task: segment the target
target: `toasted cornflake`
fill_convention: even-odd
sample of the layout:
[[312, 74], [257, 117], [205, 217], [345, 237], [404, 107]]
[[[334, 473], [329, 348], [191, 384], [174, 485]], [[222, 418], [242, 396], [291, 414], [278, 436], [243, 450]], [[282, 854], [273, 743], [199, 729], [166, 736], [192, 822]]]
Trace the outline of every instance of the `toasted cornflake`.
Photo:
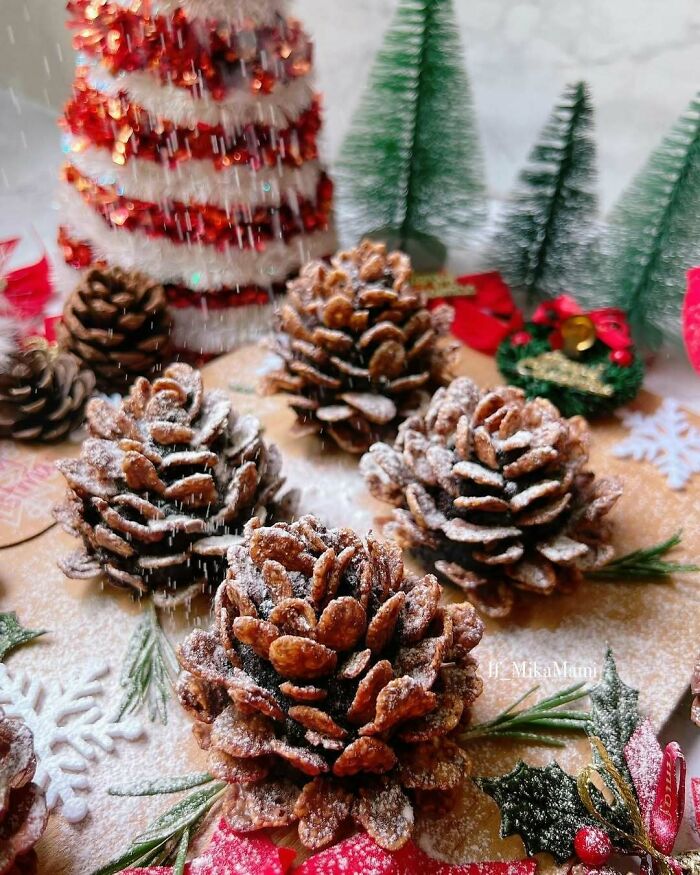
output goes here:
[[456, 744], [446, 739], [442, 739], [437, 742], [431, 741], [412, 745], [401, 753], [398, 770], [401, 781], [404, 786], [414, 789], [429, 790], [448, 790], [462, 783], [467, 775], [469, 768], [469, 760], [463, 750]]
[[266, 660], [269, 656], [269, 650], [272, 642], [280, 636], [280, 629], [272, 623], [249, 617], [237, 617], [233, 622], [233, 631], [237, 639], [243, 644], [249, 645], [260, 656]]
[[270, 661], [277, 672], [292, 679], [314, 679], [328, 675], [335, 669], [337, 662], [337, 654], [332, 650], [311, 640], [297, 636], [284, 635], [274, 641], [270, 649]]
[[341, 667], [338, 672], [338, 676], [342, 679], [347, 680], [355, 679], [361, 675], [370, 663], [372, 655], [371, 650], [366, 649], [361, 651], [357, 651], [351, 655]]
[[316, 639], [324, 645], [337, 651], [347, 651], [353, 648], [364, 634], [366, 629], [366, 612], [357, 600], [346, 595], [330, 602], [323, 612], [316, 628]]
[[386, 660], [382, 660], [374, 665], [359, 684], [353, 701], [348, 711], [348, 719], [353, 723], [359, 724], [371, 720], [375, 713], [377, 698], [379, 694], [394, 677], [394, 673], [391, 664]]
[[232, 757], [245, 759], [261, 757], [271, 752], [270, 742], [273, 736], [272, 724], [268, 719], [259, 714], [248, 714], [241, 712], [233, 706], [228, 706], [216, 719], [213, 724], [211, 738], [212, 744]]
[[408, 592], [405, 603], [399, 617], [399, 639], [406, 644], [418, 642], [425, 636], [426, 632], [436, 613], [440, 601], [441, 589], [437, 579], [432, 575], [428, 575], [415, 583]]
[[340, 726], [326, 713], [314, 707], [300, 705], [289, 708], [288, 713], [289, 717], [306, 728], [323, 735], [336, 739], [341, 739], [346, 737], [348, 733]]
[[233, 669], [224, 650], [213, 633], [195, 629], [178, 648], [178, 658], [182, 666], [196, 676], [213, 684], [224, 686], [233, 678]]
[[270, 613], [269, 620], [285, 635], [308, 637], [314, 629], [317, 621], [314, 609], [306, 600], [298, 598], [286, 598], [277, 603]]
[[280, 691], [288, 697], [300, 702], [317, 702], [325, 700], [328, 694], [326, 690], [315, 686], [300, 686], [287, 681], [279, 685]]
[[335, 839], [340, 828], [351, 812], [353, 798], [351, 793], [338, 782], [329, 777], [319, 777], [305, 785], [296, 803], [294, 812], [299, 821], [299, 834], [304, 846], [315, 850], [325, 847]]
[[394, 851], [402, 847], [409, 839], [412, 833], [414, 821], [413, 810], [409, 800], [398, 782], [386, 779], [380, 779], [375, 783], [361, 788], [352, 810], [353, 817], [383, 849]]
[[261, 784], [231, 784], [223, 803], [223, 813], [230, 826], [235, 830], [242, 832], [250, 832], [262, 829], [288, 826], [296, 820], [294, 809], [299, 791], [292, 782], [284, 780], [272, 780]]
[[393, 638], [400, 615], [406, 601], [406, 595], [402, 592], [398, 592], [385, 601], [370, 622], [366, 634], [366, 644], [373, 654], [378, 654], [384, 649], [389, 641]]
[[234, 667], [232, 679], [228, 682], [227, 687], [230, 697], [241, 710], [247, 713], [258, 712], [277, 721], [284, 721], [285, 715], [272, 692], [259, 685], [246, 672]]
[[417, 681], [411, 677], [405, 676], [391, 681], [382, 689], [377, 698], [374, 722], [365, 726], [359, 731], [363, 735], [374, 735], [389, 731], [399, 724], [413, 718], [420, 717], [436, 707], [437, 699], [435, 693], [427, 690]]
[[233, 757], [221, 750], [216, 748], [210, 751], [207, 762], [208, 771], [214, 778], [234, 784], [257, 783], [267, 777], [270, 769], [270, 760], [265, 758], [257, 759]]
[[263, 576], [272, 598], [275, 603], [287, 598], [293, 597], [293, 589], [291, 581], [287, 572], [282, 564], [273, 560], [267, 560], [263, 563], [262, 570]]
[[396, 755], [391, 747], [379, 739], [367, 737], [361, 737], [348, 745], [333, 766], [333, 773], [340, 777], [352, 776], [363, 772], [381, 774], [388, 772], [394, 767], [397, 761]]

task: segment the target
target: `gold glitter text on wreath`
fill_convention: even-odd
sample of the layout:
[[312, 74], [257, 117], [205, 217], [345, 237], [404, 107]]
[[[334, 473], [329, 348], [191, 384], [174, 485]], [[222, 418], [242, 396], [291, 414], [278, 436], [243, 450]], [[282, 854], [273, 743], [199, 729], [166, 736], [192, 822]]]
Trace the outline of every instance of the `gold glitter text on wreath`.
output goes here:
[[605, 382], [602, 376], [606, 366], [602, 363], [591, 365], [573, 361], [558, 349], [538, 355], [522, 359], [517, 365], [517, 370], [520, 375], [531, 378], [546, 380], [552, 383], [596, 395], [608, 397], [614, 395], [614, 388]]

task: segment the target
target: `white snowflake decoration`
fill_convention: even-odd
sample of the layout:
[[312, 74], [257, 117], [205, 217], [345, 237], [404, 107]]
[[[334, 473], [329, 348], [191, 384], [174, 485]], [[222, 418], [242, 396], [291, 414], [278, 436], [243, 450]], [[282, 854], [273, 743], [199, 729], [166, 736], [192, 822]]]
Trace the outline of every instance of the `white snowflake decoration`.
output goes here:
[[622, 413], [624, 425], [632, 431], [627, 438], [613, 447], [612, 454], [620, 458], [631, 458], [637, 461], [645, 460], [656, 466], [667, 479], [670, 489], [679, 490], [685, 486], [693, 474], [700, 473], [700, 431], [692, 426], [677, 400], [669, 398], [663, 400], [656, 412], [650, 415], [628, 411]]
[[47, 804], [50, 810], [60, 803], [63, 817], [70, 823], [79, 823], [89, 812], [89, 801], [83, 793], [91, 789], [89, 769], [102, 756], [114, 753], [117, 739], [133, 741], [142, 736], [142, 727], [135, 720], [114, 723], [112, 716], [106, 715], [98, 699], [104, 694], [104, 686], [100, 681], [109, 671], [107, 664], [100, 663], [84, 671], [74, 682], [64, 688], [57, 684], [51, 688], [22, 671], [13, 676], [0, 662], [0, 705], [8, 716], [20, 717], [33, 732], [37, 763], [35, 780], [46, 792]]

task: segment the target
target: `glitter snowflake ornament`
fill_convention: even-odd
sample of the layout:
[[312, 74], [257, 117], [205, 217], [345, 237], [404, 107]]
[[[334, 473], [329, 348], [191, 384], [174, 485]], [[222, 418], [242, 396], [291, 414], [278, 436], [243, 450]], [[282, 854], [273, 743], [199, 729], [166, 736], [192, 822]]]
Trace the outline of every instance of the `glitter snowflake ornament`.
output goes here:
[[24, 672], [12, 674], [0, 663], [0, 704], [8, 717], [21, 717], [33, 734], [38, 763], [35, 778], [36, 783], [45, 790], [48, 809], [52, 810], [60, 804], [62, 816], [70, 823], [78, 823], [86, 817], [90, 809], [88, 794], [91, 788], [90, 770], [103, 757], [114, 754], [118, 741], [134, 741], [142, 735], [142, 728], [136, 721], [128, 720], [118, 723], [104, 709], [101, 699], [104, 693], [103, 678], [110, 672], [106, 664], [99, 663], [85, 669], [74, 681], [66, 685], [50, 686]]
[[613, 447], [612, 454], [617, 457], [650, 462], [666, 477], [669, 487], [674, 490], [682, 490], [694, 474], [700, 473], [700, 430], [692, 426], [677, 400], [666, 397], [654, 413], [649, 415], [633, 411], [622, 412], [624, 425], [630, 430], [629, 436]]

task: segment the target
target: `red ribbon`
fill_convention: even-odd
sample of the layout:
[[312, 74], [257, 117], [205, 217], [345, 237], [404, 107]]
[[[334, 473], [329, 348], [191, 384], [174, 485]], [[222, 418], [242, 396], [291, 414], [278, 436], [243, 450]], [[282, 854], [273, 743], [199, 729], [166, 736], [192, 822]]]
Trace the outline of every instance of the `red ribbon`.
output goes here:
[[45, 314], [47, 304], [53, 293], [50, 275], [50, 265], [46, 253], [35, 263], [5, 273], [7, 262], [19, 243], [19, 237], [0, 241], [0, 277], [2, 281], [2, 294], [10, 314], [20, 323], [28, 323], [23, 334], [35, 334], [34, 324], [37, 320], [41, 323]]
[[431, 308], [443, 303], [449, 303], [456, 312], [451, 331], [456, 337], [471, 348], [493, 356], [501, 342], [509, 335], [523, 326], [523, 317], [513, 301], [510, 290], [498, 271], [457, 277], [455, 281], [458, 285], [466, 287], [464, 296], [452, 296], [448, 298], [435, 298], [429, 303]]
[[531, 320], [536, 324], [551, 327], [550, 343], [553, 349], [561, 349], [563, 345], [561, 327], [566, 320], [574, 316], [587, 315], [594, 324], [597, 338], [613, 351], [632, 349], [633, 343], [627, 318], [623, 310], [616, 308], [602, 308], [586, 312], [571, 296], [563, 295], [558, 298], [540, 303]]
[[675, 741], [665, 747], [657, 783], [656, 794], [650, 817], [649, 832], [654, 846], [664, 854], [671, 855], [681, 824], [685, 802], [686, 761], [680, 747]]

